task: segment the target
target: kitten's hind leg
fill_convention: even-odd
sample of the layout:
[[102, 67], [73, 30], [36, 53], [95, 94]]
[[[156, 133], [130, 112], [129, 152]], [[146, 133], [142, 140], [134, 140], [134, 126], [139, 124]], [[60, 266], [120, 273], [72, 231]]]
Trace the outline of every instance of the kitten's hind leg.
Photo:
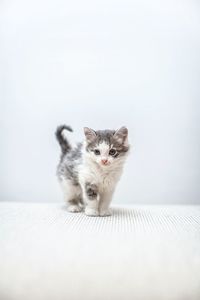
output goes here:
[[80, 206], [78, 201], [75, 199], [73, 200], [69, 200], [67, 204], [68, 206], [67, 205], [67, 210], [70, 212], [75, 212], [73, 213], [77, 212], [81, 212], [82, 211], [82, 207]]
[[67, 210], [70, 212], [81, 212], [83, 208], [80, 204], [81, 202], [82, 193], [81, 188], [79, 185], [75, 185], [71, 180], [62, 180], [61, 185], [64, 195], [64, 199], [67, 205]]
[[86, 203], [85, 212], [86, 215], [91, 216], [98, 216], [99, 214], [98, 208], [99, 202], [99, 198], [98, 187], [94, 184], [88, 183], [86, 182], [83, 187], [83, 191], [84, 199]]

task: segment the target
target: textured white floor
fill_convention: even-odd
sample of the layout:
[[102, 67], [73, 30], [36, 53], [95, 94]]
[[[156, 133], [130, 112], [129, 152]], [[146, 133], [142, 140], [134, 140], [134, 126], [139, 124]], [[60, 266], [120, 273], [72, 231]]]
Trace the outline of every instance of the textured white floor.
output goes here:
[[0, 202], [0, 300], [72, 300], [77, 299], [90, 300], [130, 300], [160, 300], [165, 299], [200, 300], [200, 206], [123, 206], [113, 207], [113, 217], [97, 218], [86, 217], [82, 214], [69, 214], [63, 204], [42, 204], [10, 203]]

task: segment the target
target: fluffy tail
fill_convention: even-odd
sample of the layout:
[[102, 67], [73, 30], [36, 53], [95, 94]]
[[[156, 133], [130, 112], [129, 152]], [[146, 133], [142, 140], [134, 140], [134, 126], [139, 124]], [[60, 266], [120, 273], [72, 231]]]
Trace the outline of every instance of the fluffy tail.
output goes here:
[[71, 150], [71, 146], [68, 141], [63, 135], [63, 130], [67, 130], [71, 132], [73, 132], [72, 128], [69, 126], [65, 125], [61, 125], [57, 127], [55, 134], [57, 140], [60, 145], [63, 156], [65, 154]]

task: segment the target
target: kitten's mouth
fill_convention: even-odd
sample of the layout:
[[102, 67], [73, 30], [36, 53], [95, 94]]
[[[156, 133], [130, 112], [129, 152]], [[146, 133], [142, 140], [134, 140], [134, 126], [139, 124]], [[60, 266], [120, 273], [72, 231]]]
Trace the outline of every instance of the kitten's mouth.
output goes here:
[[105, 163], [101, 162], [101, 165], [107, 167], [105, 166], [109, 166], [111, 164], [109, 162]]

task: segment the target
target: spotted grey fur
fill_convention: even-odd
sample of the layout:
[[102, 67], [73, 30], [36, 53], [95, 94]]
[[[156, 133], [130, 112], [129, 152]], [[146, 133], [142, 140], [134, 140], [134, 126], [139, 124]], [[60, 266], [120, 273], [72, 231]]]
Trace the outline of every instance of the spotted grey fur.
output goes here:
[[64, 155], [65, 156], [61, 155], [60, 162], [57, 168], [57, 175], [60, 181], [61, 180], [66, 179], [71, 180], [74, 185], [79, 185], [78, 178], [78, 172], [77, 168], [78, 166], [82, 161], [82, 154], [81, 150], [83, 145], [81, 144], [83, 143], [79, 143], [76, 147]]
[[90, 201], [91, 200], [96, 200], [98, 193], [98, 189], [97, 185], [89, 183], [90, 182], [86, 182], [85, 185], [85, 190], [87, 195]]

